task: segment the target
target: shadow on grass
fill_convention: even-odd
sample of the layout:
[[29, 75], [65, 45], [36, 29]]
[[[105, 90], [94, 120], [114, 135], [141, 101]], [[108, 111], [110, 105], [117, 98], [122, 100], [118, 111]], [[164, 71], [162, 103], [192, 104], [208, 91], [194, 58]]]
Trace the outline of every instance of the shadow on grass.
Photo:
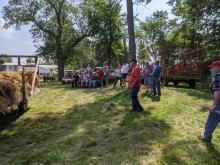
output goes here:
[[174, 143], [171, 142], [167, 145], [165, 147], [162, 152], [163, 154], [163, 159], [161, 160], [163, 164], [189, 164], [188, 159], [195, 160], [192, 162], [189, 163], [191, 164], [207, 164], [208, 161], [208, 164], [219, 164], [220, 156], [219, 152], [216, 150], [214, 146], [208, 146], [204, 144], [202, 144], [192, 140], [181, 140]]
[[209, 112], [209, 108], [210, 109], [208, 106], [202, 106], [199, 110], [199, 111], [203, 112], [207, 112], [205, 113]]
[[196, 97], [196, 98], [208, 100], [212, 100], [211, 96], [211, 92], [207, 89], [200, 89], [202, 88], [198, 89], [200, 88], [196, 89], [193, 89], [185, 87], [180, 86], [178, 87], [168, 87], [168, 89], [172, 91], [172, 90], [185, 93], [190, 96]]
[[206, 145], [206, 147], [209, 152], [213, 157], [215, 159], [220, 162], [220, 154], [218, 150], [216, 150], [215, 146], [211, 144], [212, 145]]
[[14, 111], [13, 113], [5, 115], [1, 114], [0, 115], [0, 132], [1, 132], [5, 129], [12, 123], [15, 121], [26, 112], [28, 111]]
[[[142, 113], [131, 113], [127, 112], [127, 108], [130, 106], [128, 91], [122, 91], [115, 96], [103, 97], [97, 97], [96, 102], [86, 104], [82, 106], [75, 106], [69, 109], [66, 114], [58, 113], [41, 113], [33, 119], [27, 118], [16, 122], [16, 125], [11, 126], [12, 133], [6, 134], [0, 136], [0, 143], [2, 144], [0, 152], [0, 162], [7, 164], [85, 164], [141, 164], [139, 160], [141, 156], [147, 157], [149, 152], [151, 151], [151, 145], [164, 138], [169, 134], [170, 126], [165, 121], [152, 116], [151, 117], [150, 110]], [[109, 111], [108, 106], [110, 102], [113, 108]]]
[[151, 101], [155, 102], [159, 102], [160, 100], [160, 96], [157, 96], [145, 93], [142, 93], [141, 95], [142, 97], [146, 97], [151, 99]]
[[41, 82], [41, 88], [48, 89], [75, 89], [71, 87], [71, 84], [63, 84], [60, 82], [54, 82], [53, 84], [49, 84], [46, 82]]

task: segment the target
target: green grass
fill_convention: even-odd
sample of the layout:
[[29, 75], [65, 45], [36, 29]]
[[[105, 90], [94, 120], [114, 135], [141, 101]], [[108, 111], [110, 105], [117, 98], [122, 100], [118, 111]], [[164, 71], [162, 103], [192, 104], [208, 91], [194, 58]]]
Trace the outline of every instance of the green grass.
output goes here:
[[[216, 129], [213, 141], [214, 146], [209, 147], [202, 143], [197, 139], [197, 135], [203, 132], [204, 123], [208, 114], [208, 108], [211, 103], [210, 94], [208, 90], [195, 90], [183, 88], [175, 88], [171, 87], [162, 89], [163, 94], [160, 100], [156, 98], [149, 98], [144, 95], [142, 90], [140, 93], [140, 100], [145, 110], [143, 113], [129, 113], [130, 105], [129, 92], [125, 90], [115, 89], [111, 87], [100, 89], [73, 89], [69, 86], [56, 84], [52, 85], [42, 84], [41, 93], [29, 99], [29, 105], [31, 109], [0, 133], [0, 165], [15, 164], [30, 165], [71, 164], [78, 165], [98, 164], [102, 165], [106, 164], [110, 164], [114, 165], [119, 164], [126, 165], [153, 164], [207, 164], [214, 165], [220, 164], [217, 158], [220, 157], [220, 130]], [[113, 108], [108, 108], [109, 104], [113, 104]]]

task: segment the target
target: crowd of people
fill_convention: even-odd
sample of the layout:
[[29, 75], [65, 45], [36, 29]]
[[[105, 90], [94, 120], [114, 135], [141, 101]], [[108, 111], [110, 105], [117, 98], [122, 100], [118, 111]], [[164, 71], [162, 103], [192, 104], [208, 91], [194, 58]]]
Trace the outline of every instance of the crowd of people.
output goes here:
[[79, 71], [73, 71], [72, 76], [72, 86], [73, 88], [82, 87], [94, 88], [98, 87], [102, 87], [107, 84], [108, 84], [109, 76], [109, 69], [107, 63], [104, 63], [103, 67], [95, 68], [93, 68], [89, 66], [86, 68]]
[[[73, 71], [72, 76], [72, 86], [73, 88], [82, 87], [93, 88], [106, 86], [109, 82], [110, 77], [113, 78], [113, 85], [114, 89], [117, 85], [119, 81], [120, 83], [120, 87], [126, 87], [126, 83], [129, 79], [129, 77], [132, 72], [132, 65], [125, 62], [123, 64], [118, 66], [114, 71], [113, 75], [110, 75], [109, 67], [106, 62], [105, 64], [104, 62], [103, 67], [99, 67], [93, 68], [89, 66], [86, 68], [82, 69], [78, 71]], [[139, 78], [141, 81], [146, 87], [146, 93], [152, 95], [160, 96], [161, 95], [160, 82], [161, 78], [162, 68], [159, 64], [159, 61], [155, 61], [157, 62], [151, 64], [147, 61], [142, 68], [137, 63], [137, 65], [140, 69], [140, 76]]]
[[[161, 89], [160, 85], [162, 73], [162, 68], [158, 60], [154, 63], [150, 64], [150, 62], [146, 62], [142, 68], [138, 63], [136, 59], [132, 59], [130, 63], [131, 64], [125, 63], [121, 66], [120, 64], [114, 71], [114, 83], [113, 87], [115, 88], [120, 80], [120, 87], [126, 87], [126, 80], [128, 80], [128, 87], [130, 91], [130, 94], [132, 106], [131, 112], [142, 112], [143, 108], [140, 103], [138, 99], [138, 94], [140, 90], [141, 83], [145, 85], [147, 94], [156, 96], [161, 97]], [[220, 61], [215, 61], [209, 66], [212, 74], [211, 90], [213, 95], [213, 104], [210, 109], [210, 113], [207, 120], [205, 127], [205, 131], [203, 135], [198, 137], [203, 141], [207, 143], [211, 143], [213, 133], [220, 121], [220, 78]], [[74, 71], [72, 75], [72, 87], [89, 87], [94, 88], [98, 86], [102, 87], [108, 84], [110, 75], [109, 68], [106, 62], [105, 64], [97, 70], [88, 66], [87, 68], [80, 71], [81, 72]]]
[[[146, 86], [146, 93], [149, 94], [159, 96], [161, 95], [161, 89], [160, 84], [162, 72], [162, 68], [159, 64], [159, 61], [155, 61], [157, 62], [151, 64], [148, 62], [145, 63], [143, 68], [141, 68], [137, 63], [137, 65], [140, 69], [140, 79], [144, 81], [140, 81]], [[115, 69], [115, 79], [114, 86], [115, 88], [119, 80], [120, 82], [120, 86], [124, 88], [127, 76], [131, 74], [132, 70], [132, 65], [130, 65], [126, 63], [124, 63], [121, 67], [119, 64], [118, 68]]]

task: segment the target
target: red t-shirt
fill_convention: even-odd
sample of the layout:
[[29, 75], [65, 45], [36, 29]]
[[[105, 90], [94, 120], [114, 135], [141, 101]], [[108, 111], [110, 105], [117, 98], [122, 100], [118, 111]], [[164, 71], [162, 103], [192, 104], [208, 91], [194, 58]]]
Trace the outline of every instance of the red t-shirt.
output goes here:
[[105, 75], [104, 74], [103, 70], [99, 70], [97, 74], [98, 74], [99, 78], [101, 78]]
[[181, 71], [181, 67], [178, 65], [177, 64], [174, 68], [174, 70], [178, 72]]
[[[141, 85], [141, 71], [140, 67], [136, 66], [132, 69], [131, 75], [130, 73], [129, 81], [130, 87], [134, 87], [135, 86], [140, 87]], [[138, 81], [137, 79], [136, 84], [134, 84], [136, 79], [138, 78]]]

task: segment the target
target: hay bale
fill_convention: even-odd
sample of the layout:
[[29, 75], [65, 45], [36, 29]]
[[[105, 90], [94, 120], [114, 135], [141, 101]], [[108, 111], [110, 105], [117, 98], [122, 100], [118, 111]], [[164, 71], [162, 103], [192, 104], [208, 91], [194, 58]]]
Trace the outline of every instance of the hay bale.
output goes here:
[[[20, 72], [0, 72], [0, 105], [1, 105], [0, 109], [0, 113], [4, 113], [3, 114], [11, 112], [11, 108], [18, 105], [18, 103], [22, 101], [22, 73]], [[34, 73], [32, 72], [27, 72], [25, 73], [26, 83], [26, 91], [27, 95], [30, 95], [31, 91], [31, 87], [33, 79]], [[36, 91], [40, 91], [39, 90], [40, 85], [39, 80], [37, 76], [35, 83], [35, 87], [34, 90]]]

